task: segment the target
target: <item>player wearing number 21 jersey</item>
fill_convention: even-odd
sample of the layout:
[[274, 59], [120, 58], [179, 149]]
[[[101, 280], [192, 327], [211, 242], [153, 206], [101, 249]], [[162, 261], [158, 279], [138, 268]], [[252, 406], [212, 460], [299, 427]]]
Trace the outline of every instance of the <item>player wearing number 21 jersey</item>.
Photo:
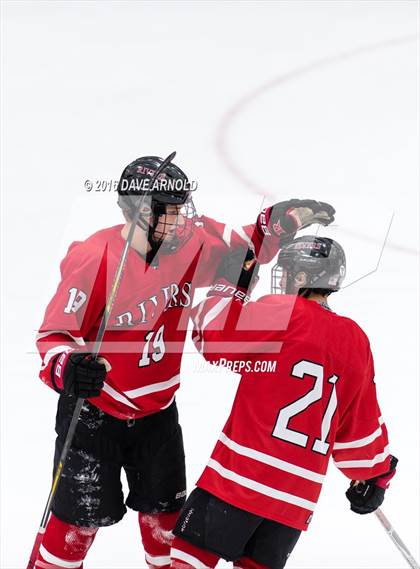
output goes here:
[[[207, 566], [214, 566], [219, 556], [234, 561], [235, 567], [283, 567], [301, 531], [308, 528], [324, 481], [330, 456], [341, 471], [352, 480], [369, 481], [357, 502], [352, 485], [349, 498], [355, 511], [366, 513], [375, 509], [383, 497], [383, 490], [395, 468], [395, 459], [391, 462], [386, 428], [377, 402], [373, 361], [368, 339], [356, 322], [332, 312], [327, 303], [328, 294], [339, 289], [345, 273], [345, 255], [339, 244], [326, 238], [302, 237], [282, 248], [272, 279], [275, 293], [244, 304], [252, 272], [247, 259], [241, 272], [244, 254], [239, 258], [233, 253], [221, 264], [215, 284], [204, 301], [194, 311], [194, 340], [198, 349], [208, 361], [243, 371], [231, 412], [209, 460], [177, 523], [172, 554], [173, 568], [181, 562], [196, 566], [197, 559]], [[275, 362], [270, 367], [262, 362]]]

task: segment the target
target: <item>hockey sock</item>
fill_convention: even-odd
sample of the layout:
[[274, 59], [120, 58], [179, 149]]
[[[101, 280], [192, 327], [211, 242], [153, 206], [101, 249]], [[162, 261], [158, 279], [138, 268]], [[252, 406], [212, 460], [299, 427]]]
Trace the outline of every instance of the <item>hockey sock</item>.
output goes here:
[[172, 544], [171, 553], [171, 569], [186, 569], [207, 567], [208, 568], [214, 568], [220, 558], [216, 555], [206, 550], [197, 547], [178, 537], [175, 537]]
[[35, 565], [35, 569], [83, 569], [83, 561], [94, 539], [98, 528], [79, 527], [62, 521], [57, 518], [52, 514], [46, 528], [45, 532]]
[[172, 531], [179, 515], [179, 511], [176, 512], [149, 514], [139, 512], [139, 523], [141, 535], [146, 561], [150, 569], [168, 569], [170, 566], [170, 548], [174, 537]]
[[234, 569], [270, 569], [265, 565], [263, 565], [256, 561], [250, 558], [246, 557], [243, 557], [233, 563], [233, 565]]

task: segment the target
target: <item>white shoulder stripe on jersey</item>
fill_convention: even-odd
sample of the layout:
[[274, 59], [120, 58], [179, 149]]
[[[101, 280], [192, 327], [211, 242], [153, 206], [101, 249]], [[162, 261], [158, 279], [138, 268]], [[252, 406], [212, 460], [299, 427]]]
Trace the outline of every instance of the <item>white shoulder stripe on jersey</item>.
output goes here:
[[170, 565], [171, 561], [171, 560], [170, 556], [153, 556], [145, 552], [145, 558], [147, 562], [148, 563], [152, 565], [159, 566]]
[[273, 456], [239, 444], [229, 438], [222, 432], [219, 438], [219, 440], [231, 450], [240, 455], [245, 456], [278, 469], [315, 482], [321, 484], [323, 483], [325, 476], [316, 472], [296, 465], [277, 458]]
[[316, 508], [316, 503], [292, 494], [275, 489], [243, 476], [224, 467], [219, 463], [213, 459], [209, 459], [208, 466], [214, 470], [222, 477], [244, 487], [274, 499], [292, 504], [306, 509], [312, 511]]
[[[380, 426], [374, 432], [367, 436], [363, 438], [351, 441], [345, 442], [339, 443], [341, 442], [335, 442], [333, 446], [333, 450], [340, 450], [345, 449], [358, 448], [366, 446], [378, 438], [382, 433], [382, 427]], [[380, 425], [382, 425], [384, 421], [380, 422]]]
[[55, 565], [61, 567], [68, 569], [75, 569], [81, 567], [83, 560], [75, 561], [67, 561], [53, 555], [47, 551], [42, 544], [40, 547], [40, 552], [45, 561]]
[[171, 548], [171, 558], [180, 559], [178, 560], [184, 561], [189, 564], [196, 569], [210, 569], [198, 559], [190, 554], [175, 548]]
[[203, 330], [218, 316], [232, 299], [231, 297], [222, 297], [208, 312], [205, 316], [202, 323], [201, 330]]
[[360, 460], [338, 461], [339, 462], [334, 461], [335, 465], [339, 468], [368, 468], [372, 467], [377, 464], [383, 462], [389, 455], [389, 446], [386, 446], [383, 452], [377, 455], [371, 459], [365, 460]]
[[121, 394], [118, 392], [108, 384], [104, 382], [103, 391], [106, 393], [112, 398], [128, 406], [137, 410], [139, 410], [140, 409], [129, 400]]
[[228, 226], [226, 224], [223, 233], [223, 237], [222, 235], [223, 240], [228, 247], [230, 247], [231, 242], [232, 228], [231, 228]]
[[66, 352], [66, 353], [73, 350], [74, 349], [67, 345], [60, 345], [53, 348], [52, 348], [46, 352], [44, 357], [43, 359], [43, 363], [41, 367], [41, 370], [45, 369], [48, 365], [51, 359], [56, 355], [60, 353]]
[[131, 398], [131, 399], [143, 396], [152, 393], [165, 390], [174, 386], [179, 385], [180, 381], [180, 374], [177, 374], [170, 379], [166, 381], [148, 385], [140, 388], [130, 390], [124, 392], [124, 395]]
[[82, 337], [78, 337], [71, 335], [68, 331], [64, 330], [53, 330], [49, 331], [40, 333], [37, 333], [36, 337], [36, 341], [49, 336], [50, 335], [60, 333], [58, 334], [63, 334], [68, 336], [73, 339], [76, 344], [80, 346], [85, 346], [85, 342], [83, 338]]

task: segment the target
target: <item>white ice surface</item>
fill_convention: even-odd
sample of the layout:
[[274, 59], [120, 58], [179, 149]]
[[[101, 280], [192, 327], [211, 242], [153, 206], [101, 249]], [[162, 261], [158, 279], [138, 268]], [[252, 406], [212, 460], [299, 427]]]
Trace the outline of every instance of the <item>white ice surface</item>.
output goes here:
[[[3, 235], [1, 428], [1, 569], [24, 569], [49, 490], [53, 444], [56, 395], [37, 379], [39, 363], [32, 339], [59, 278], [59, 262], [71, 241], [83, 238], [98, 229], [122, 221], [113, 193], [86, 193], [83, 180], [118, 178], [124, 165], [140, 155], [178, 152], [177, 161], [201, 185], [195, 200], [201, 212], [236, 225], [253, 221], [263, 197], [250, 189], [257, 186], [267, 194], [266, 203], [292, 197], [313, 197], [329, 201], [337, 207], [337, 226], [329, 232], [344, 244], [348, 253], [349, 283], [375, 268], [392, 214], [394, 218], [378, 271], [332, 298], [333, 309], [358, 321], [370, 337], [376, 361], [378, 391], [393, 450], [400, 460], [398, 473], [387, 496], [383, 509], [417, 558], [419, 527], [418, 146], [418, 65], [417, 54], [418, 2], [411, 1], [313, 2], [12, 2], [2, 3], [3, 51], [2, 229]], [[301, 538], [287, 566], [291, 569], [404, 569], [405, 563], [374, 517], [352, 515], [343, 494], [348, 482], [331, 467], [310, 531]], [[185, 436], [190, 490], [208, 457], [229, 410], [238, 379], [234, 375], [204, 366], [188, 342], [182, 370], [183, 385], [177, 397]], [[135, 514], [130, 511], [120, 524], [100, 531], [85, 564], [86, 569], [132, 569], [145, 566]], [[269, 278], [265, 269], [256, 294], [268, 292]]]

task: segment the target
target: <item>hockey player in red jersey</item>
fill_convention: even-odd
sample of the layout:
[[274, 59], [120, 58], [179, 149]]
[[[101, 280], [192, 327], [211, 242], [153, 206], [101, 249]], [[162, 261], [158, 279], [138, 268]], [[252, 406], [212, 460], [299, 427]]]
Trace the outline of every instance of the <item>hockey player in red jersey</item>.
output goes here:
[[[282, 248], [272, 274], [272, 294], [250, 303], [248, 293], [256, 266], [252, 253], [232, 252], [220, 265], [215, 283], [204, 301], [194, 311], [194, 343], [209, 362], [227, 366], [243, 373], [231, 413], [205, 469], [188, 499], [177, 522], [171, 556], [171, 567], [180, 569], [214, 567], [220, 558], [234, 561], [234, 567], [245, 569], [281, 569], [285, 564], [302, 531], [307, 529], [317, 502], [331, 455], [337, 467], [352, 481], [346, 495], [353, 511], [362, 514], [373, 512], [382, 503], [385, 491], [395, 471], [397, 460], [390, 455], [386, 428], [377, 403], [372, 355], [367, 337], [355, 322], [332, 312], [328, 304], [328, 295], [339, 290], [345, 274], [345, 255], [340, 245], [331, 239], [306, 236], [294, 240]], [[263, 366], [263, 362], [274, 362], [274, 366]]]
[[[118, 522], [129, 508], [139, 512], [139, 525], [147, 562], [151, 568], [168, 566], [171, 532], [186, 495], [184, 452], [174, 395], [179, 386], [181, 357], [195, 288], [211, 284], [218, 263], [229, 248], [252, 246], [262, 263], [270, 261], [278, 251], [281, 241], [292, 237], [298, 229], [312, 223], [331, 223], [334, 211], [331, 206], [311, 200], [293, 200], [277, 204], [265, 212], [256, 224], [234, 231], [223, 224], [195, 214], [190, 184], [185, 174], [175, 164], [169, 164], [160, 176], [156, 187], [146, 187], [163, 161], [155, 156], [136, 159], [123, 171], [119, 186], [119, 202], [128, 223], [99, 231], [84, 241], [72, 243], [61, 265], [61, 281], [48, 307], [37, 338], [37, 345], [42, 358], [41, 379], [60, 394], [56, 423], [57, 438], [54, 464], [56, 468], [78, 396], [86, 399], [53, 503], [52, 511], [35, 566], [44, 569], [63, 567], [80, 568], [98, 528]], [[123, 275], [101, 346], [100, 357], [96, 362], [90, 355], [135, 208], [141, 205], [141, 211]], [[122, 468], [127, 476], [129, 494], [125, 503], [120, 478]], [[266, 219], [276, 224], [275, 234], [267, 231]]]

